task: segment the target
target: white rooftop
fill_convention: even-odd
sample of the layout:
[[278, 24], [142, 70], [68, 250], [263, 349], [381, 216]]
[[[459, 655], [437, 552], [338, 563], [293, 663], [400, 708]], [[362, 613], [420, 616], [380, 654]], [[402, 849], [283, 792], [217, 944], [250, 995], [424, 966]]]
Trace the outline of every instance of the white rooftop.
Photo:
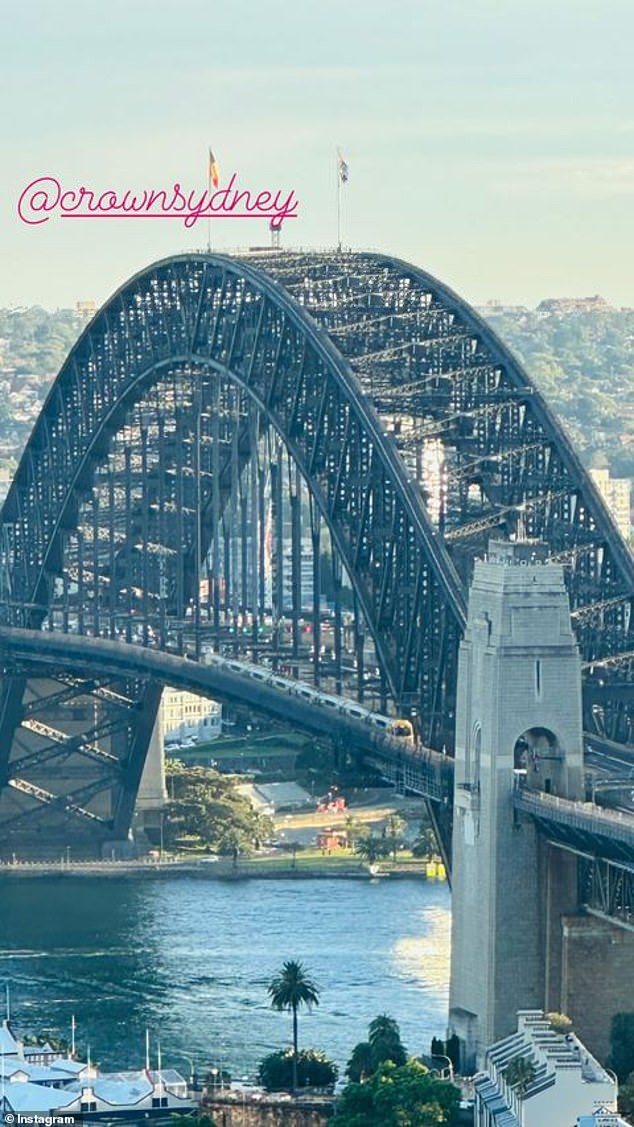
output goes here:
[[[499, 1127], [540, 1127], [571, 1127], [579, 1116], [579, 1127], [621, 1127], [618, 1116], [607, 1109], [616, 1108], [617, 1087], [615, 1079], [596, 1060], [574, 1033], [558, 1033], [541, 1010], [519, 1011], [517, 1031], [487, 1049], [485, 1069], [474, 1079], [476, 1110], [483, 1118], [477, 1122], [492, 1123]], [[517, 1062], [530, 1066], [531, 1076], [523, 1089], [514, 1084], [508, 1068]], [[604, 1118], [597, 1118], [592, 1109], [603, 1108]]]
[[6, 1018], [5, 1017], [0, 1028], [0, 1055], [17, 1055], [19, 1050], [19, 1046], [10, 1029]]
[[314, 806], [314, 801], [310, 796], [309, 792], [294, 782], [281, 782], [266, 784], [256, 784], [253, 789], [263, 798], [265, 802], [273, 806], [276, 810], [287, 808], [298, 808], [304, 806]]
[[132, 1105], [139, 1102], [152, 1093], [153, 1086], [146, 1076], [141, 1074], [132, 1081], [115, 1080], [108, 1078], [99, 1078], [80, 1087], [90, 1087], [98, 1098], [112, 1105]]
[[5, 1100], [13, 1111], [31, 1114], [43, 1112], [48, 1112], [67, 1107], [77, 1100], [77, 1092], [66, 1089], [56, 1089], [35, 1083], [25, 1082], [6, 1084], [5, 1089]]

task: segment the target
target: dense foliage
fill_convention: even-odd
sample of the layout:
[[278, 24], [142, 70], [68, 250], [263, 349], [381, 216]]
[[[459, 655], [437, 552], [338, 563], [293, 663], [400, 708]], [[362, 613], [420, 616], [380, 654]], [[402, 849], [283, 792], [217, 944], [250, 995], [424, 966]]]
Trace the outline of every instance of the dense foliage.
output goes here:
[[590, 464], [599, 454], [605, 456], [614, 476], [634, 476], [634, 314], [634, 310], [615, 310], [607, 307], [566, 311], [520, 310], [487, 313], [487, 319], [493, 328], [515, 353], [564, 424], [585, 464]]
[[398, 1067], [388, 1060], [364, 1083], [350, 1082], [342, 1093], [337, 1113], [331, 1122], [331, 1127], [439, 1127], [458, 1123], [460, 1096], [459, 1089], [446, 1081], [440, 1080], [421, 1063], [413, 1059]]
[[[312, 1049], [298, 1051], [297, 1060], [297, 1080], [295, 1087], [299, 1089], [306, 1087], [332, 1089], [337, 1079], [338, 1071], [336, 1064], [321, 1051]], [[268, 1054], [260, 1063], [258, 1073], [260, 1083], [269, 1091], [293, 1090], [293, 1050], [289, 1049]]]
[[504, 1071], [504, 1077], [509, 1086], [515, 1089], [521, 1094], [525, 1093], [535, 1079], [536, 1071], [534, 1063], [529, 1059], [522, 1057], [515, 1057], [509, 1062]]
[[453, 1067], [457, 1072], [460, 1067], [460, 1041], [456, 1034], [454, 1034], [446, 1040], [433, 1037], [431, 1041], [431, 1058], [438, 1057], [441, 1061], [446, 1058], [451, 1061]]
[[608, 1059], [608, 1066], [615, 1071], [620, 1082], [624, 1082], [634, 1071], [634, 1012], [622, 1012], [614, 1015], [611, 1023], [610, 1040], [611, 1050]]
[[14, 367], [18, 376], [54, 376], [78, 337], [81, 323], [74, 311], [66, 309], [51, 313], [38, 306], [18, 309], [0, 309], [0, 338], [6, 341], [5, 358]]
[[167, 760], [166, 771], [170, 798], [164, 821], [164, 845], [181, 847], [187, 843], [223, 854], [231, 854], [235, 851], [247, 852], [272, 834], [272, 824], [270, 819], [257, 813], [245, 797], [237, 792], [231, 778], [209, 768], [187, 767], [177, 760]]
[[620, 1085], [618, 1096], [618, 1105], [620, 1113], [630, 1117], [634, 1117], [634, 1072], [632, 1072], [623, 1084]]
[[391, 848], [390, 844], [386, 838], [370, 834], [357, 839], [354, 846], [355, 852], [364, 858], [369, 864], [373, 864], [377, 861], [388, 856]]
[[[634, 476], [634, 410], [626, 405], [634, 403], [634, 310], [614, 310], [598, 303], [588, 308], [487, 309], [486, 320], [521, 361], [567, 429], [586, 465], [598, 454], [604, 454], [615, 476]], [[48, 386], [78, 336], [83, 323], [71, 309], [50, 313], [38, 307], [14, 310], [0, 309], [0, 370], [15, 372], [15, 384], [25, 377], [42, 380], [38, 397], [42, 402]], [[4, 422], [5, 433], [16, 413], [11, 401], [4, 395], [0, 402], [0, 422]], [[12, 430], [17, 456], [32, 424], [23, 420]]]
[[438, 854], [439, 851], [437, 839], [434, 831], [428, 824], [423, 823], [418, 831], [417, 835], [412, 844], [411, 851], [414, 857], [421, 858], [430, 858]]
[[368, 1030], [368, 1040], [358, 1043], [354, 1048], [346, 1069], [346, 1075], [352, 1082], [363, 1082], [376, 1072], [383, 1063], [389, 1061], [398, 1067], [404, 1065], [407, 1059], [407, 1051], [401, 1040], [399, 1026], [394, 1019], [385, 1014], [380, 1014], [370, 1024]]

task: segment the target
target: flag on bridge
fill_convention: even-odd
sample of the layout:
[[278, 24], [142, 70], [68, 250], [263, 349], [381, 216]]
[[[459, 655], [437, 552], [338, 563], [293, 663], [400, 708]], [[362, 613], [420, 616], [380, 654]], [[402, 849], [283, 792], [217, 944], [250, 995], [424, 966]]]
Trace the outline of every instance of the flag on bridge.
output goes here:
[[348, 165], [343, 156], [340, 150], [338, 150], [338, 165], [339, 175], [341, 183], [346, 183], [349, 178], [349, 170]]
[[216, 189], [219, 185], [219, 171], [217, 162], [213, 151], [210, 146], [209, 151], [209, 180]]

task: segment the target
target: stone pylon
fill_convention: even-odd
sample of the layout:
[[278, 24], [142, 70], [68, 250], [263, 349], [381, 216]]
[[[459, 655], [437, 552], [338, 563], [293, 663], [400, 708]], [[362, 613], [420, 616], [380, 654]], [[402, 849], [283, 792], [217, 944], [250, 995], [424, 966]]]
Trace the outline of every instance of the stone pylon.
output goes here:
[[580, 657], [571, 626], [570, 609], [561, 566], [545, 562], [545, 548], [531, 541], [491, 542], [487, 558], [476, 562], [470, 595], [467, 626], [459, 657], [453, 837], [453, 874], [452, 961], [449, 1030], [460, 1038], [463, 1070], [471, 1071], [481, 1063], [487, 1046], [514, 1031], [517, 1010], [545, 1008], [550, 978], [557, 973], [548, 933], [548, 921], [576, 908], [575, 861], [558, 851], [557, 872], [552, 872], [532, 821], [515, 817], [513, 802], [514, 787], [525, 786], [577, 800], [583, 793], [583, 760]]

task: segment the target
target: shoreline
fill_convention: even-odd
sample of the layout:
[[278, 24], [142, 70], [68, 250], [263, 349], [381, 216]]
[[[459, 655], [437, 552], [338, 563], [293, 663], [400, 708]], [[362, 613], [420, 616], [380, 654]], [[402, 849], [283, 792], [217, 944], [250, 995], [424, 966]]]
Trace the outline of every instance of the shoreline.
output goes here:
[[0, 866], [0, 878], [16, 879], [93, 877], [134, 879], [142, 875], [154, 879], [162, 879], [176, 875], [225, 881], [287, 879], [344, 879], [361, 880], [410, 879], [442, 881], [442, 876], [428, 875], [427, 864], [389, 867], [371, 866], [361, 863], [341, 864], [329, 862], [303, 865], [280, 865], [263, 861], [239, 863], [235, 865], [231, 862], [188, 861], [92, 862], [18, 862]]

